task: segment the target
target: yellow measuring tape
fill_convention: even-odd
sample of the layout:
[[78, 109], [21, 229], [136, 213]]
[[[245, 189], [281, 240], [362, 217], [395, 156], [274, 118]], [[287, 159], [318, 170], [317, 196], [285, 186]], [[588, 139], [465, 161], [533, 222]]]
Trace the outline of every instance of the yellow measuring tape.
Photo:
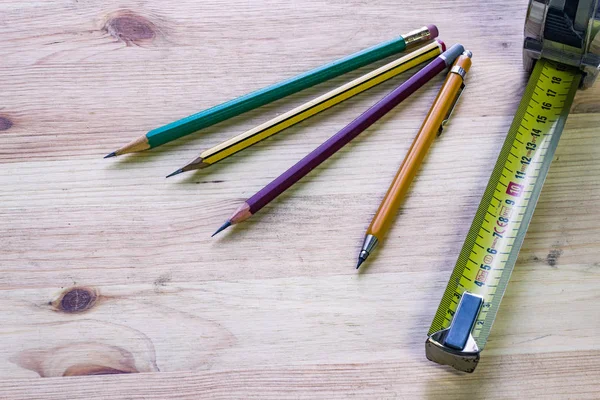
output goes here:
[[581, 73], [577, 70], [552, 61], [542, 60], [537, 61], [518, 109], [493, 171], [487, 187], [431, 326], [426, 347], [427, 356], [430, 360], [468, 372], [473, 372], [479, 358], [479, 353], [485, 346], [536, 204], [581, 78]]

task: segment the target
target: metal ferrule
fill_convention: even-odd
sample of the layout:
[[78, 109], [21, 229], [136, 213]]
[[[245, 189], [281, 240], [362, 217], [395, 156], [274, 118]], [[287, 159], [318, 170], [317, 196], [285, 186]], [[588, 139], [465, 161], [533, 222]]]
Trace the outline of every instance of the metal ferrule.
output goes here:
[[450, 72], [453, 73], [460, 75], [463, 80], [465, 79], [466, 73], [465, 69], [460, 66], [456, 65], [451, 68]]
[[[454, 73], [460, 75], [463, 80], [464, 80], [467, 72], [463, 67], [456, 65], [455, 65], [451, 68], [450, 73]], [[462, 54], [462, 56], [465, 56], [469, 58], [472, 58], [472, 52], [468, 50], [465, 50]]]
[[406, 46], [408, 46], [416, 42], [419, 42], [424, 40], [431, 39], [431, 34], [428, 28], [426, 27], [422, 27], [422, 28], [412, 31], [403, 36]]
[[378, 243], [378, 239], [373, 235], [370, 234], [365, 237], [362, 248], [361, 249], [361, 258], [362, 258], [366, 259], [366, 257], [362, 257], [363, 253], [367, 256], [371, 253]]

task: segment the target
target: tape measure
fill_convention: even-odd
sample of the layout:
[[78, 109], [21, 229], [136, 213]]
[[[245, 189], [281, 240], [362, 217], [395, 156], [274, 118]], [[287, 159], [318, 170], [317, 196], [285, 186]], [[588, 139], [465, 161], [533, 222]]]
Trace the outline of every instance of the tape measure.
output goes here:
[[542, 188], [582, 75], [579, 69], [541, 58], [535, 65], [527, 86], [458, 259], [428, 334], [426, 353], [428, 359], [467, 372], [472, 372], [477, 364], [480, 352], [485, 346]]

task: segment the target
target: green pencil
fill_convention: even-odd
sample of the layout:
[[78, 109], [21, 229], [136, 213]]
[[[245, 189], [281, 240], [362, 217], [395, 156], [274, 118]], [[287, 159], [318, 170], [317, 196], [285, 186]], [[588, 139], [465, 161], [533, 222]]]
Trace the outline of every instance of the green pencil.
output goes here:
[[410, 45], [426, 42], [438, 36], [438, 29], [433, 25], [429, 25], [397, 38], [358, 52], [294, 77], [213, 107], [158, 128], [152, 130], [117, 150], [104, 157], [107, 158], [128, 153], [137, 152], [153, 148], [241, 114], [333, 78], [404, 50]]

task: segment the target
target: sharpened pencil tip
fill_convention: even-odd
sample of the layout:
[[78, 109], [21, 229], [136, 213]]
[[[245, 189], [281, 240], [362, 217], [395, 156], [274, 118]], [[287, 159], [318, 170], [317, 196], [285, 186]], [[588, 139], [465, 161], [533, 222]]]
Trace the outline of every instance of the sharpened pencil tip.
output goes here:
[[184, 172], [184, 170], [183, 169], [179, 169], [170, 174], [165, 177], [168, 178], [172, 176], [177, 175]]
[[359, 258], [357, 264], [356, 269], [360, 269], [359, 268], [361, 265], [365, 260], [365, 258]]
[[112, 152], [108, 154], [105, 157], [104, 155], [104, 159], [114, 157], [117, 155], [116, 152], [117, 151], [113, 152]]
[[211, 237], [213, 237], [230, 226], [231, 226], [231, 222], [229, 220], [225, 222], [216, 232], [211, 235]]

